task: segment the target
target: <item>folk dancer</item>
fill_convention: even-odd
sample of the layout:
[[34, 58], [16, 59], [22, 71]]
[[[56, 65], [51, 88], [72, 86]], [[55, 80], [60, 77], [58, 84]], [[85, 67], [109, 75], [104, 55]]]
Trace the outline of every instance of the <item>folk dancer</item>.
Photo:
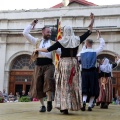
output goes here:
[[57, 82], [55, 94], [55, 107], [59, 109], [63, 114], [68, 114], [68, 110], [77, 111], [81, 109], [82, 105], [82, 99], [81, 82], [81, 78], [79, 81], [79, 66], [76, 57], [79, 45], [91, 34], [93, 26], [94, 20], [94, 14], [93, 16], [92, 12], [90, 16], [91, 20], [89, 27], [89, 30], [83, 34], [83, 35], [79, 37], [74, 35], [74, 32], [71, 26], [65, 26], [64, 28], [63, 35], [62, 39], [57, 42], [53, 45], [47, 49], [36, 49], [36, 51], [45, 52], [50, 52], [59, 48], [61, 48], [61, 58], [58, 65], [58, 75], [56, 79]]
[[80, 58], [80, 61], [82, 68], [81, 74], [82, 78], [82, 87], [83, 103], [83, 107], [80, 109], [83, 111], [87, 110], [86, 109], [86, 101], [88, 96], [90, 98], [89, 101], [88, 111], [92, 111], [92, 105], [95, 98], [96, 97], [98, 97], [99, 93], [98, 75], [98, 73], [96, 69], [96, 66], [97, 56], [103, 49], [105, 45], [104, 39], [101, 36], [99, 31], [97, 31], [99, 42], [100, 40], [100, 46], [95, 50], [92, 48], [93, 44], [93, 40], [89, 39], [86, 40], [82, 50], [83, 51], [79, 52], [77, 56], [81, 57]]
[[[52, 92], [56, 91], [55, 90], [55, 83], [54, 74], [55, 68], [54, 64], [55, 60], [55, 52], [58, 52], [56, 53], [61, 54], [61, 50], [59, 49], [57, 50], [56, 48], [56, 51], [51, 52], [47, 53], [41, 52], [40, 51], [36, 54], [38, 55], [36, 59], [36, 64], [34, 74], [34, 80], [32, 81], [31, 90], [32, 91], [30, 91], [33, 98], [36, 98], [40, 100], [42, 106], [41, 107], [39, 111], [40, 112], [46, 112], [46, 108], [44, 103], [44, 99], [42, 98], [46, 97], [46, 93], [47, 95], [47, 110], [49, 113], [52, 109], [52, 99], [51, 101], [52, 96]], [[55, 43], [55, 42], [50, 39], [51, 35], [51, 29], [48, 27], [44, 27], [42, 30], [42, 36], [44, 36], [40, 39], [34, 37], [30, 34], [30, 30], [36, 25], [38, 21], [36, 20], [34, 20], [31, 24], [26, 27], [23, 32], [24, 37], [32, 44], [36, 46], [38, 48], [47, 48], [51, 46], [51, 45]]]

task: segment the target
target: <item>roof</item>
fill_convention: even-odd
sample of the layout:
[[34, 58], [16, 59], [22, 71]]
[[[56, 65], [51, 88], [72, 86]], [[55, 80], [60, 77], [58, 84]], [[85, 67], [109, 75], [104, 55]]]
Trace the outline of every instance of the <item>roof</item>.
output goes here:
[[[87, 6], [96, 6], [96, 4], [89, 2], [85, 0], [70, 0], [69, 4], [67, 5], [69, 5], [74, 2], [75, 2], [82, 5]], [[60, 8], [64, 6], [62, 2], [58, 4], [50, 8]]]

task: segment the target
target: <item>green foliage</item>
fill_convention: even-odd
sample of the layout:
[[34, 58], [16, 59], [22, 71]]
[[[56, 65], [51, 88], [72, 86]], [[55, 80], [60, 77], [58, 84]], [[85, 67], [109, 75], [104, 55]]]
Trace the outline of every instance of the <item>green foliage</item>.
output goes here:
[[3, 103], [4, 101], [3, 97], [0, 97], [0, 103]]
[[31, 101], [29, 97], [25, 96], [24, 96], [20, 98], [19, 101], [20, 102], [30, 102]]

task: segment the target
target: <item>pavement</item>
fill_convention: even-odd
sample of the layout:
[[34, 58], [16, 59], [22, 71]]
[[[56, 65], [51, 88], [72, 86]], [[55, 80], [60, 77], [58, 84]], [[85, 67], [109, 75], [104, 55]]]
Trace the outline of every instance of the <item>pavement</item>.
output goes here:
[[75, 112], [71, 111], [69, 111], [69, 115], [64, 115], [61, 113], [55, 108], [53, 108], [51, 112], [40, 113], [39, 111], [40, 107], [40, 103], [38, 102], [16, 102], [11, 103], [0, 103], [0, 120], [120, 120], [120, 105], [111, 105], [110, 104], [109, 109], [100, 109], [99, 105], [94, 107], [92, 112], [84, 111], [86, 112], [79, 111]]

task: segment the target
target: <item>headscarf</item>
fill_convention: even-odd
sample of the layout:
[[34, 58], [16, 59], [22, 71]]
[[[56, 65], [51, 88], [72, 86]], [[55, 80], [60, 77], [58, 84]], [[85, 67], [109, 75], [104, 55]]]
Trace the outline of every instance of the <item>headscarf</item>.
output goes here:
[[100, 69], [102, 72], [111, 73], [112, 71], [112, 64], [109, 63], [109, 59], [105, 58], [102, 64], [101, 66], [100, 64]]
[[74, 48], [79, 46], [80, 44], [80, 37], [79, 36], [75, 36], [74, 33], [74, 32], [71, 26], [65, 26], [64, 28], [63, 35], [62, 39], [58, 41], [64, 48]]

